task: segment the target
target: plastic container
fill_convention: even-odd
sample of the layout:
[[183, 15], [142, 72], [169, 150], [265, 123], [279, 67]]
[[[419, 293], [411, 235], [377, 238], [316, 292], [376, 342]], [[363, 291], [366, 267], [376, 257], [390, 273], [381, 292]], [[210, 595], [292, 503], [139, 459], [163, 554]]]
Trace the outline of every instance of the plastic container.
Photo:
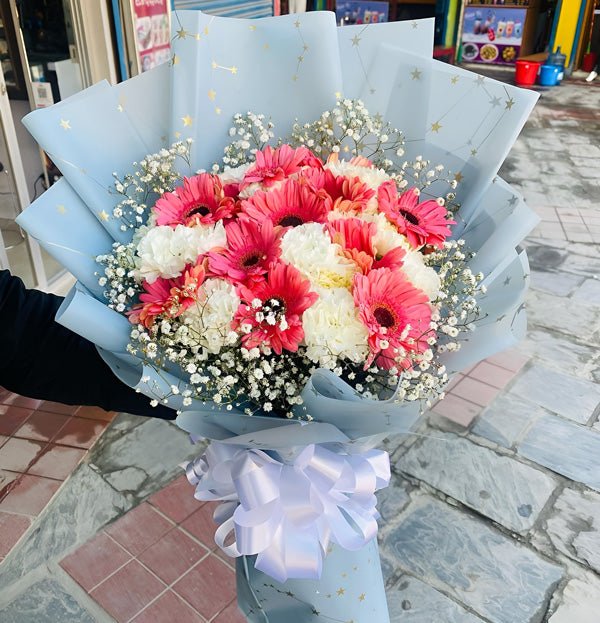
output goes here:
[[541, 86], [556, 86], [559, 82], [559, 76], [561, 72], [561, 66], [551, 65], [546, 64], [541, 66], [538, 81]]
[[561, 47], [559, 46], [555, 52], [549, 54], [546, 63], [548, 65], [552, 65], [560, 67], [558, 82], [562, 81], [564, 77], [564, 72], [566, 61], [566, 55], [561, 53]]
[[534, 85], [540, 68], [540, 63], [536, 62], [521, 60], [517, 60], [515, 64], [515, 81], [518, 86], [529, 87]]

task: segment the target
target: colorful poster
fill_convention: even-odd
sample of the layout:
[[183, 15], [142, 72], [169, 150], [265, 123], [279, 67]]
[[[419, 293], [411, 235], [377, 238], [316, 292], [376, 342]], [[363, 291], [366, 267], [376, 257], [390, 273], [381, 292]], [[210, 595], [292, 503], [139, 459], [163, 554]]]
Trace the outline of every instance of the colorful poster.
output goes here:
[[388, 21], [389, 9], [389, 2], [371, 1], [338, 1], [336, 4], [336, 17], [339, 25], [350, 25], [376, 23]]
[[462, 59], [466, 62], [475, 62], [501, 64], [513, 64], [519, 55], [522, 42], [523, 30], [527, 13], [527, 9], [508, 8], [493, 6], [487, 7], [466, 7], [464, 13], [462, 43]]
[[170, 57], [170, 30], [168, 0], [133, 0], [135, 23], [136, 39], [141, 71], [146, 71], [167, 61]]

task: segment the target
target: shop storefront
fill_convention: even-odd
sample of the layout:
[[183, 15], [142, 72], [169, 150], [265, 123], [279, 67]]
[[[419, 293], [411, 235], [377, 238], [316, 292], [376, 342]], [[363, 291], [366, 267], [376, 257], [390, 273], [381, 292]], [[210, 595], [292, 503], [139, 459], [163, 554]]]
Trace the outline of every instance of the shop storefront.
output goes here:
[[48, 156], [42, 152], [21, 124], [21, 119], [33, 109], [51, 105], [102, 79], [116, 82], [118, 77], [111, 33], [111, 17], [108, 2], [81, 0], [0, 0], [0, 58], [1, 62], [0, 87], [0, 268], [7, 268], [24, 280], [27, 285], [47, 289], [62, 289], [61, 280], [65, 275], [63, 269], [25, 233], [15, 223], [15, 217], [61, 175]]
[[495, 0], [466, 0], [463, 4], [460, 18], [459, 57], [462, 62], [501, 65], [514, 65], [516, 59], [546, 50], [550, 42], [557, 5], [557, 0], [516, 0], [512, 2], [499, 2]]

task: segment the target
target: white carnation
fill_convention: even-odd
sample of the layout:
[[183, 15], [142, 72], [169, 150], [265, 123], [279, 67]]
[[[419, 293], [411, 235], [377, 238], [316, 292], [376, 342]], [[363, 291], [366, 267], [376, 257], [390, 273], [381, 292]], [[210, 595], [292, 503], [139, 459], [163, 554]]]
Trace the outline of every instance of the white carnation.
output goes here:
[[403, 259], [403, 264], [402, 269], [414, 286], [424, 291], [432, 302], [437, 298], [441, 285], [439, 277], [433, 268], [426, 266], [422, 255], [419, 251], [409, 250]]
[[249, 163], [242, 165], [235, 168], [228, 168], [223, 171], [219, 176], [223, 184], [241, 183], [243, 181], [245, 174], [250, 167], [254, 163]]
[[167, 226], [158, 226], [146, 230], [137, 245], [136, 276], [139, 280], [145, 279], [152, 284], [158, 277], [171, 278], [179, 276], [187, 263], [195, 263], [199, 255], [203, 254], [218, 246], [223, 246], [227, 243], [223, 223], [219, 221], [214, 225], [187, 227], [181, 224], [174, 228]]
[[339, 359], [347, 359], [355, 363], [359, 363], [365, 360], [368, 354], [368, 333], [366, 328], [359, 319], [357, 310], [351, 293], [344, 288], [334, 288], [327, 290], [323, 289], [319, 290], [319, 299], [308, 309], [303, 314], [304, 339], [307, 349], [306, 355], [314, 362], [325, 367], [332, 368], [336, 366]]
[[332, 242], [329, 235], [320, 223], [307, 223], [291, 229], [286, 232], [282, 239], [281, 247], [282, 251], [282, 259], [296, 268], [308, 278], [314, 286], [319, 286], [326, 288], [350, 287], [356, 268], [354, 262], [342, 256], [340, 246]]
[[383, 183], [391, 179], [391, 178], [384, 170], [380, 169], [358, 166], [351, 164], [348, 161], [340, 160], [337, 162], [329, 162], [325, 164], [325, 168], [330, 169], [335, 176], [357, 177], [371, 189], [376, 190]]
[[207, 280], [202, 286], [202, 290], [206, 298], [191, 306], [182, 316], [182, 320], [189, 328], [189, 338], [196, 346], [201, 346], [213, 354], [218, 354], [225, 344], [231, 344], [231, 323], [240, 303], [240, 299], [236, 294], [234, 286], [224, 280], [216, 278]]

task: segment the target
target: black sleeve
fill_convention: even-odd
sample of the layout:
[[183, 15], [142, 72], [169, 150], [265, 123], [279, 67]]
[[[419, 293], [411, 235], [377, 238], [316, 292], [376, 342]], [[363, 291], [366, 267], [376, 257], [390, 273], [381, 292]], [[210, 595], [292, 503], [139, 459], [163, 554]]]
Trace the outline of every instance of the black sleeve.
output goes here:
[[0, 271], [0, 385], [23, 396], [74, 405], [98, 406], [108, 411], [116, 411], [174, 420], [176, 415], [174, 411], [163, 406], [151, 407], [149, 399], [133, 390], [118, 380], [101, 358], [93, 344], [53, 321], [63, 298], [35, 290], [27, 290], [21, 280], [10, 275], [9, 271]]

